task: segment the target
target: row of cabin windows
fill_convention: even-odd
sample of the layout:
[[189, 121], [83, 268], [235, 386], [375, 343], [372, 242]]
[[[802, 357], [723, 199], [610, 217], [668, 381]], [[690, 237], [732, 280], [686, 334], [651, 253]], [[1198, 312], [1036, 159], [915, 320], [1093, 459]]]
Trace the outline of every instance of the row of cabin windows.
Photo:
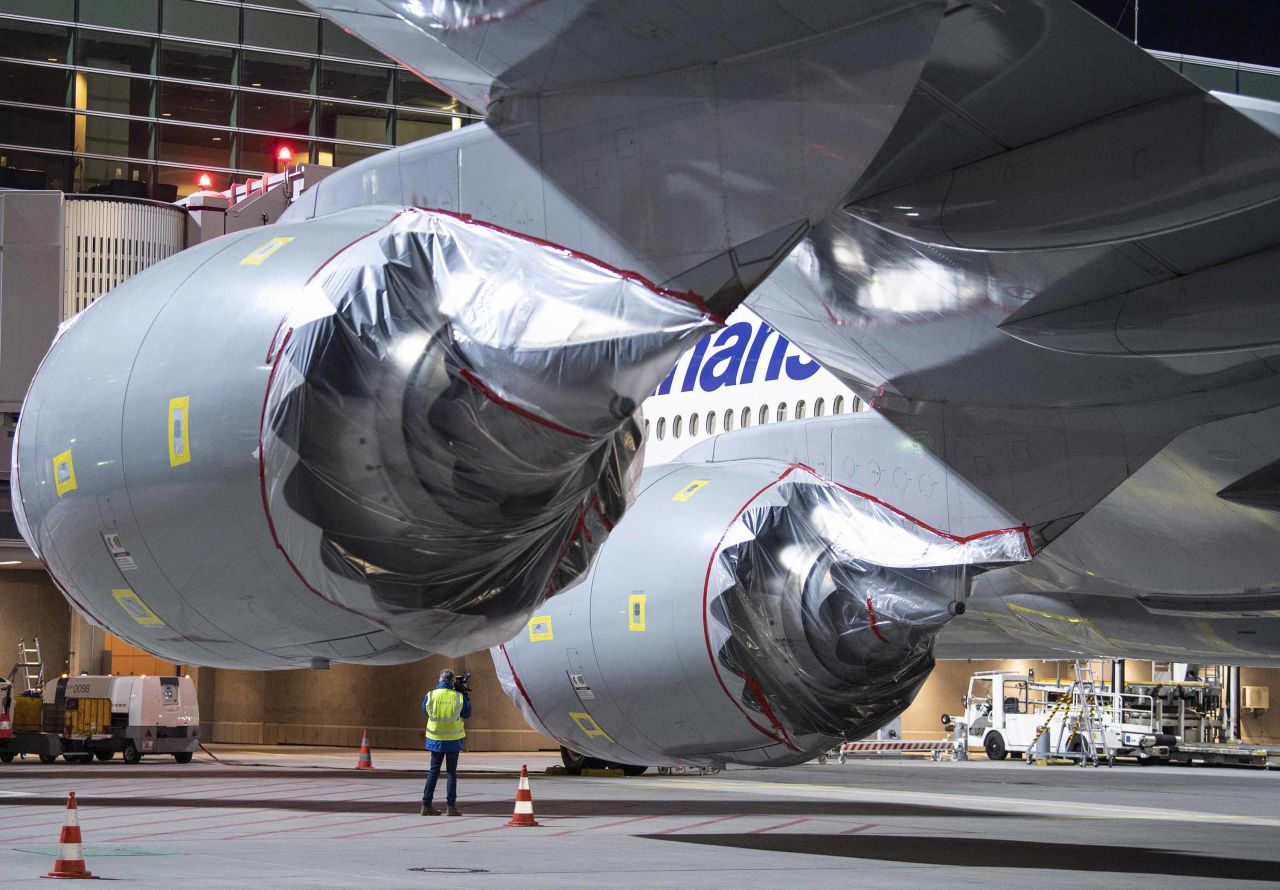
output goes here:
[[[726, 432], [734, 430], [736, 425], [742, 428], [750, 427], [754, 421], [758, 425], [768, 424], [773, 418], [777, 423], [791, 419], [802, 420], [809, 416], [809, 406], [805, 400], [800, 400], [791, 405], [783, 401], [772, 410], [769, 405], [762, 405], [755, 411], [750, 407], [744, 407], [739, 411], [727, 408], [722, 415], [710, 410], [704, 414], [694, 413], [687, 416], [675, 416], [670, 423], [671, 438], [694, 437], [717, 434], [719, 425]], [[664, 440], [668, 432], [668, 421], [666, 417], [659, 417], [653, 430], [658, 440]], [[835, 415], [845, 413], [846, 401], [845, 396], [837, 395], [830, 404], [830, 414]], [[823, 398], [818, 398], [812, 403], [812, 417], [822, 417], [827, 415], [827, 401]], [[855, 397], [850, 401], [850, 411], [860, 411], [860, 400]], [[650, 421], [645, 419], [645, 436], [650, 432]]]

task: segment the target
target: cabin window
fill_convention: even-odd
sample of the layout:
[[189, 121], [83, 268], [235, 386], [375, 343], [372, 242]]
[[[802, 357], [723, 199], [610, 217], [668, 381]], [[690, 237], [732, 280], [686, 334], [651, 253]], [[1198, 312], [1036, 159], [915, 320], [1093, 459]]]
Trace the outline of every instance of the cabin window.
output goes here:
[[844, 397], [841, 395], [834, 398], [832, 409], [832, 414], [837, 415], [843, 413], [844, 407]]
[[659, 441], [663, 440], [665, 438], [666, 426], [666, 418], [659, 418], [656, 425], [656, 436]]
[[706, 430], [706, 434], [710, 435], [715, 433], [716, 427], [717, 415], [713, 412], [708, 411], [706, 415], [705, 424]]
[[778, 404], [776, 418], [778, 422], [785, 422], [788, 418], [788, 405], [784, 402]]
[[866, 406], [865, 402], [858, 397], [854, 397], [852, 404], [852, 411], [857, 412], [865, 410]]
[[795, 410], [795, 419], [800, 420], [804, 419], [806, 415], [806, 403], [803, 399], [796, 403]]
[[644, 419], [644, 435], [647, 439], [650, 429], [650, 423], [649, 419]]
[[740, 426], [743, 428], [748, 428], [751, 424], [751, 409], [748, 407], [744, 407], [741, 412], [741, 419]]
[[826, 407], [824, 398], [819, 398], [815, 400], [814, 407], [814, 417], [821, 417], [825, 416], [825, 409]]
[[672, 436], [677, 439], [681, 437], [683, 425], [683, 417], [678, 415], [672, 420]]
[[733, 430], [734, 426], [734, 411], [731, 409], [726, 409], [724, 413], [723, 426], [726, 432]]
[[769, 409], [767, 405], [761, 405], [758, 412], [757, 423], [761, 425], [767, 424], [769, 421]]
[[700, 415], [696, 414], [692, 414], [689, 419], [689, 433], [690, 437], [696, 437], [698, 434], [700, 419]]

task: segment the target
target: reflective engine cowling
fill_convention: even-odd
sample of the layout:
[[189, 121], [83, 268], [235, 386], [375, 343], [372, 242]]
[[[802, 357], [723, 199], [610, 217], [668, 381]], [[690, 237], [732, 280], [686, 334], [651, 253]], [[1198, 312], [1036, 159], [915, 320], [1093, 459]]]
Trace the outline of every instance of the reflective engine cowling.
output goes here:
[[646, 471], [636, 503], [608, 540], [585, 580], [547, 602], [520, 636], [493, 651], [500, 678], [530, 724], [586, 756], [614, 764], [722, 766], [726, 763], [783, 765], [804, 762], [842, 739], [864, 738], [905, 710], [933, 666], [932, 649], [936, 633], [960, 611], [975, 571], [1031, 557], [1025, 529], [1002, 529], [959, 538], [929, 527], [882, 502], [825, 480], [806, 467], [765, 460], [741, 460], [707, 464], [671, 464]]
[[152, 267], [102, 298], [64, 327], [33, 382], [20, 419], [12, 479], [19, 526], [68, 598], [89, 617], [130, 642], [179, 663], [290, 668], [330, 660], [387, 663], [472, 650], [511, 636], [540, 601], [579, 576], [632, 496], [641, 445], [634, 410], [688, 344], [714, 324], [698, 301], [563, 249], [449, 213], [373, 206], [219, 238]]

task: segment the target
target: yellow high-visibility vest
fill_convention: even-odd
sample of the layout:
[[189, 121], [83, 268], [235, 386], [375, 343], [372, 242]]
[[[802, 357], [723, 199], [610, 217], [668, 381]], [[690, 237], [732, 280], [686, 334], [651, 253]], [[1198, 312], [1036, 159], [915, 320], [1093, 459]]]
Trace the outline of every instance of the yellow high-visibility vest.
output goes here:
[[428, 718], [425, 731], [426, 738], [438, 741], [451, 741], [460, 740], [465, 737], [464, 725], [460, 716], [464, 703], [464, 698], [461, 693], [451, 689], [437, 688], [430, 692], [427, 699], [427, 714]]

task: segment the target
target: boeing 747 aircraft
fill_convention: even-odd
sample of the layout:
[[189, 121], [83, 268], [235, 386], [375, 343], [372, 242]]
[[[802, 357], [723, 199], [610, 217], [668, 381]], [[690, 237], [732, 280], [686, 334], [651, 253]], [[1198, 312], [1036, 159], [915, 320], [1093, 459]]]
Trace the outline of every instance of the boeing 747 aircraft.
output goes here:
[[[390, 663], [495, 644], [512, 692], [534, 724], [620, 762], [791, 762], [885, 721], [909, 702], [935, 657], [1082, 653], [1273, 665], [1280, 656], [1280, 343], [1274, 291], [1280, 264], [1280, 105], [1205, 93], [1067, 0], [753, 0], [689, 5], [643, 0], [306, 0], [315, 9], [487, 116], [484, 123], [385, 152], [335, 173], [297, 200], [276, 226], [219, 239], [152, 267], [94, 305], [63, 332], [34, 381], [17, 430], [13, 492], [24, 535], [77, 608], [134, 644], [184, 663], [281, 668], [341, 661]], [[817, 373], [812, 359], [873, 410], [834, 414], [773, 399], [741, 403], [690, 439], [692, 407], [649, 419], [655, 456], [690, 441], [695, 447], [640, 476], [641, 402], [652, 392], [773, 375]], [[808, 357], [724, 330], [668, 379], [674, 360], [744, 304]], [[201, 283], [218, 278], [222, 297], [210, 302]]]

